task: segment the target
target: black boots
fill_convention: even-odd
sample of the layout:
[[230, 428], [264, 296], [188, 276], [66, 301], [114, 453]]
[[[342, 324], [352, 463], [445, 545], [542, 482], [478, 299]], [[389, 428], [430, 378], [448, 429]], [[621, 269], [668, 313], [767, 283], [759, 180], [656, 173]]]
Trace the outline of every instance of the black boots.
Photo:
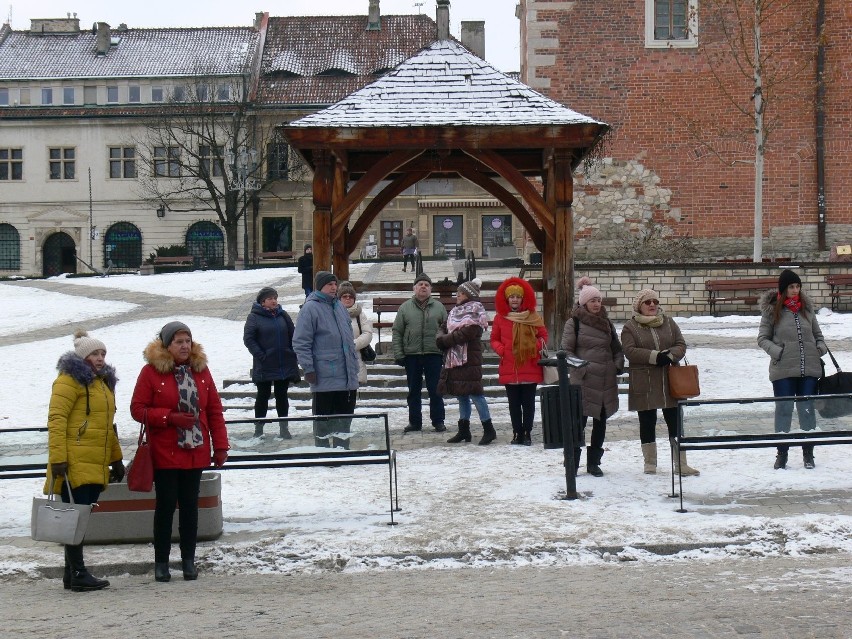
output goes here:
[[439, 423], [433, 424], [433, 428], [435, 432], [441, 433], [446, 432], [446, 428], [445, 423], [441, 422]]
[[776, 458], [774, 464], [774, 469], [786, 469], [788, 458], [788, 449], [779, 447], [777, 450]]
[[292, 439], [292, 435], [289, 430], [287, 422], [279, 422], [279, 438], [286, 440]]
[[421, 431], [422, 431], [422, 425], [418, 425], [410, 423], [403, 429], [404, 434], [405, 433]]
[[472, 438], [470, 430], [470, 421], [467, 419], [460, 419], [458, 423], [458, 432], [446, 441], [449, 443], [471, 442]]
[[158, 582], [166, 582], [170, 581], [171, 574], [170, 576], [169, 566], [168, 562], [155, 562], [155, 580]]
[[807, 469], [814, 469], [815, 467], [813, 449], [813, 445], [806, 445], [802, 447], [804, 467]]
[[524, 439], [524, 433], [519, 431], [513, 431], [513, 437], [510, 444], [515, 445], [523, 445]]
[[78, 545], [65, 545], [65, 559], [69, 578], [67, 588], [75, 592], [79, 592], [99, 590], [109, 586], [109, 581], [104, 579], [99, 579], [90, 574], [84, 564], [82, 544]]
[[264, 429], [264, 424], [262, 423], [255, 423], [254, 437], [260, 437], [263, 435]]
[[195, 566], [194, 559], [182, 559], [181, 563], [184, 580], [190, 581], [192, 580], [196, 580], [198, 576], [197, 568]]
[[531, 446], [531, 431], [527, 430], [522, 433], [522, 438], [523, 438], [521, 443], [525, 446]]
[[481, 439], [478, 443], [478, 445], [486, 445], [490, 443], [496, 439], [496, 432], [493, 426], [491, 418], [482, 422], [483, 430], [483, 435]]
[[596, 477], [602, 477], [604, 474], [600, 467], [602, 456], [604, 452], [603, 448], [595, 448], [591, 447], [587, 447], [587, 473]]

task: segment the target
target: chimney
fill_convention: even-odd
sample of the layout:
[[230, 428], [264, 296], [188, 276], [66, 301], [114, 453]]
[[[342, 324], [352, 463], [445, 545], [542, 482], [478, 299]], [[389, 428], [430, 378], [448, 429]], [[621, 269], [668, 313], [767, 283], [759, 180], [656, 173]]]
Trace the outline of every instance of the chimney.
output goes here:
[[461, 44], [479, 58], [485, 59], [485, 21], [461, 21]]
[[103, 22], [98, 22], [97, 25], [96, 54], [99, 56], [105, 56], [109, 50], [111, 41], [110, 30], [110, 24]]
[[380, 11], [380, 0], [369, 0], [368, 20], [367, 27], [367, 31], [376, 31], [381, 30]]
[[450, 37], [449, 12], [450, 0], [437, 0], [436, 6], [437, 40], [448, 40]]

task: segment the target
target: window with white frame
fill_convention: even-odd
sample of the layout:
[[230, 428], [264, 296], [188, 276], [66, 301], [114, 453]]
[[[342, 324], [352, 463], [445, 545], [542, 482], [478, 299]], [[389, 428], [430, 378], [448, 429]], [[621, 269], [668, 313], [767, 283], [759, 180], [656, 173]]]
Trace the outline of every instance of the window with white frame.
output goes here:
[[18, 181], [22, 180], [23, 174], [23, 153], [21, 148], [0, 148], [0, 181], [14, 180]]
[[52, 180], [74, 180], [76, 177], [76, 153], [75, 148], [49, 148], [49, 178]]
[[698, 46], [698, 0], [645, 0], [645, 45], [649, 48], [694, 48]]
[[111, 179], [126, 178], [136, 178], [136, 158], [135, 147], [109, 147], [109, 176]]
[[268, 165], [267, 175], [269, 180], [286, 180], [289, 176], [289, 146], [281, 141], [267, 144], [267, 167]]
[[75, 102], [75, 87], [63, 87], [63, 105], [73, 105]]
[[119, 99], [119, 95], [118, 86], [113, 85], [109, 85], [107, 88], [107, 103], [118, 103]]
[[45, 87], [41, 89], [41, 105], [53, 105], [53, 92], [52, 88]]
[[153, 86], [151, 89], [151, 102], [163, 102], [164, 98], [164, 91], [162, 86]]
[[231, 98], [231, 88], [229, 84], [221, 84], [217, 86], [217, 101], [229, 101]]
[[180, 177], [180, 148], [176, 146], [165, 147], [165, 146], [153, 147], [153, 165], [155, 177]]
[[220, 177], [224, 176], [224, 164], [223, 160], [224, 154], [224, 148], [221, 146], [201, 145], [199, 148], [199, 157], [201, 173], [205, 176]]
[[172, 93], [172, 98], [174, 102], [184, 102], [186, 99], [186, 89], [183, 85], [173, 86]]
[[5, 106], [9, 105], [9, 88], [0, 88], [0, 105]]
[[131, 103], [141, 103], [141, 90], [139, 85], [130, 85], [128, 93], [128, 101]]

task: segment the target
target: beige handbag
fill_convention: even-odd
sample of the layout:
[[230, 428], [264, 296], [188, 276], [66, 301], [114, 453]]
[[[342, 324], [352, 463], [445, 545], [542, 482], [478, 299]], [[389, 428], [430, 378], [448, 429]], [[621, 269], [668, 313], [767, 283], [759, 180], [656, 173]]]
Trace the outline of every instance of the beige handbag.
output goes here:
[[51, 491], [47, 498], [33, 498], [31, 517], [31, 539], [38, 541], [54, 542], [69, 545], [79, 545], [83, 540], [93, 505], [86, 505], [74, 503], [70, 485], [66, 474], [65, 481], [71, 503], [62, 502], [53, 491], [53, 482], [51, 474]]

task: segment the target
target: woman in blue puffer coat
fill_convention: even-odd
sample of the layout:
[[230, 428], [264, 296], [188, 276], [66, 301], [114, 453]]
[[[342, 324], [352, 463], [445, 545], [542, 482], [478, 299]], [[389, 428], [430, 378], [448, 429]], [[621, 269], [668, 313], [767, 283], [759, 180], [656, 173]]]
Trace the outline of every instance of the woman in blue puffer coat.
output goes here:
[[[278, 303], [278, 293], [274, 288], [264, 287], [259, 292], [245, 323], [243, 340], [246, 347], [253, 356], [252, 379], [258, 389], [254, 409], [255, 418], [266, 418], [269, 400], [274, 386], [275, 405], [278, 417], [287, 417], [289, 412], [288, 390], [291, 383], [298, 383], [300, 379], [296, 356], [292, 346], [292, 340], [295, 328], [292, 320], [288, 314]], [[291, 436], [286, 422], [281, 421], [279, 425], [281, 438], [290, 440]], [[256, 423], [254, 436], [258, 437], [263, 434], [264, 423]]]

